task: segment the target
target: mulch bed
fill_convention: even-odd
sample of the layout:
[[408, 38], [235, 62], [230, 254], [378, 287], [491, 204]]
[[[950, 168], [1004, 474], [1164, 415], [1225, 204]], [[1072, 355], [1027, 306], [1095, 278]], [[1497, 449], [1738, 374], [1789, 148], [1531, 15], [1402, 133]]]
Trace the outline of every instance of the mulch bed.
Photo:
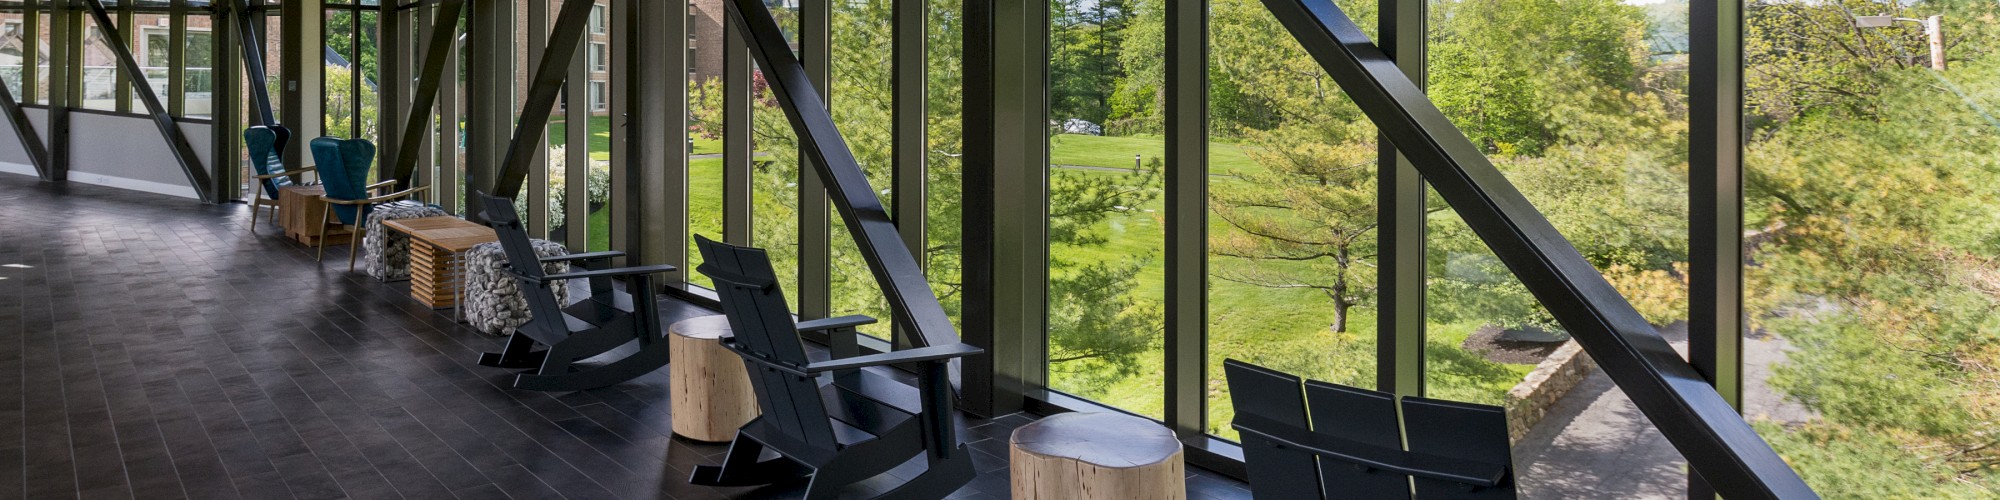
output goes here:
[[1562, 342], [1521, 342], [1504, 340], [1500, 337], [1506, 331], [1497, 326], [1487, 325], [1478, 329], [1462, 343], [1462, 347], [1470, 351], [1480, 353], [1486, 360], [1509, 364], [1538, 364], [1561, 346]]

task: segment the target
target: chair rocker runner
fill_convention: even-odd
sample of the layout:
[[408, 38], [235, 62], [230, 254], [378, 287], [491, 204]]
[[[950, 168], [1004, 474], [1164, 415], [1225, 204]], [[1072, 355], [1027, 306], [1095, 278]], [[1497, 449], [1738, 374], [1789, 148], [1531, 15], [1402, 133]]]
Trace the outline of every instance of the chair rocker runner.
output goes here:
[[[832, 335], [858, 335], [852, 327], [875, 322], [873, 318], [854, 316], [794, 323], [764, 250], [733, 246], [696, 236], [704, 262], [697, 270], [712, 278], [734, 335], [723, 344], [743, 358], [763, 414], [740, 428], [722, 464], [697, 466], [690, 483], [714, 486], [750, 486], [810, 477], [805, 499], [830, 498], [847, 486], [883, 473], [921, 455], [929, 466], [919, 475], [883, 494], [880, 498], [943, 498], [975, 477], [969, 451], [956, 438], [951, 418], [954, 409], [948, 370], [948, 361], [983, 352], [962, 342], [861, 356], [843, 356], [838, 348], [831, 361], [811, 362], [801, 341], [801, 332], [826, 332]], [[912, 387], [860, 368], [895, 365], [917, 365], [918, 387]], [[779, 458], [759, 461], [766, 448], [779, 453]], [[834, 346], [853, 345], [851, 340], [833, 339]]]
[[[484, 207], [482, 215], [494, 230], [507, 260], [507, 271], [518, 280], [520, 290], [529, 305], [531, 318], [514, 331], [501, 352], [483, 354], [478, 363], [485, 366], [535, 370], [518, 376], [513, 384], [520, 389], [542, 391], [575, 391], [615, 385], [658, 369], [669, 363], [668, 344], [661, 327], [651, 275], [676, 270], [669, 265], [579, 271], [545, 276], [542, 264], [559, 262], [580, 263], [604, 262], [624, 254], [620, 252], [596, 252], [539, 258], [509, 199], [480, 194]], [[591, 296], [565, 308], [559, 304], [552, 288], [572, 279], [589, 279]], [[577, 363], [636, 341], [638, 352], [605, 364], [589, 365]], [[628, 293], [614, 289], [612, 278], [629, 278]], [[548, 347], [536, 351], [537, 344]]]

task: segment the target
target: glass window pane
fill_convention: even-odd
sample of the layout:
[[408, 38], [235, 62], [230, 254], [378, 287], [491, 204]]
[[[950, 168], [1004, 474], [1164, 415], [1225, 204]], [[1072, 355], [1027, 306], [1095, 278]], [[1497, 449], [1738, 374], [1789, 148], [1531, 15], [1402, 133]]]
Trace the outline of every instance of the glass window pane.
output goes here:
[[[767, 250], [790, 307], [796, 312], [798, 306], [799, 198], [800, 163], [797, 138], [765, 81], [765, 74], [760, 70], [753, 73], [753, 104], [752, 245]], [[764, 0], [782, 27], [787, 27], [788, 37], [795, 34], [800, 18], [796, 2], [785, 0]], [[796, 37], [789, 42], [797, 52]]]
[[22, 100], [26, 94], [21, 84], [21, 80], [24, 75], [24, 68], [28, 61], [27, 52], [28, 36], [25, 17], [22, 13], [0, 13], [0, 82], [4, 82], [16, 100]]
[[186, 16], [188, 24], [185, 38], [183, 83], [184, 101], [184, 115], [191, 117], [209, 117], [213, 112], [214, 67], [214, 40], [210, 25], [210, 18], [202, 16]]
[[[1686, 3], [1679, 0], [1649, 3], [1596, 0], [1545, 2], [1502, 0], [1433, 2], [1429, 26], [1429, 93], [1442, 111], [1591, 263], [1677, 348], [1685, 351], [1687, 302]], [[1529, 497], [1646, 497], [1686, 495], [1684, 461], [1618, 387], [1597, 370], [1579, 378], [1528, 376], [1533, 370], [1561, 371], [1582, 362], [1567, 333], [1454, 211], [1434, 212], [1428, 223], [1426, 390], [1431, 397], [1510, 407], [1515, 423], [1527, 425], [1516, 446], [1522, 492]], [[1432, 207], [1447, 207], [1433, 195]], [[1533, 390], [1539, 397], [1519, 399]]]
[[930, 282], [945, 311], [958, 325], [962, 307], [960, 290], [962, 281], [962, 157], [963, 147], [961, 108], [963, 104], [961, 15], [963, 11], [962, 0], [929, 0], [927, 100], [928, 111], [927, 182], [927, 252], [924, 257]]
[[[1992, 2], [1845, 2], [1754, 2], [1745, 10], [1745, 115], [1751, 130], [1745, 152], [1746, 308], [1752, 334], [1743, 341], [1745, 410], [1760, 433], [1819, 492], [1859, 498], [1975, 498], [2000, 492], [2000, 449], [1992, 445], [2000, 420], [2000, 343], [1999, 286], [2000, 227], [1993, 224], [2000, 211], [2000, 162], [2000, 5]], [[1927, 23], [1934, 18], [1942, 28], [1944, 67], [1934, 68]], [[1850, 13], [1895, 17], [1886, 27], [1858, 28], [1849, 22]]]
[[78, 83], [81, 91], [79, 98], [84, 109], [115, 111], [117, 107], [116, 85], [118, 78], [117, 58], [109, 44], [118, 42], [112, 40], [92, 22], [86, 20], [83, 24], [83, 41], [81, 79]]
[[1165, 148], [1157, 118], [1114, 107], [1122, 83], [1139, 86], [1159, 73], [1149, 73], [1130, 51], [1147, 51], [1152, 42], [1126, 43], [1134, 23], [1160, 24], [1162, 18], [1154, 3], [1142, 9], [1120, 3], [1077, 0], [1051, 2], [1049, 34], [1049, 162], [1048, 387], [1155, 418], [1163, 417], [1163, 229], [1160, 167]]
[[[689, 6], [687, 23], [689, 35], [688, 59], [689, 63], [687, 99], [690, 113], [688, 153], [688, 263], [690, 269], [698, 267], [703, 260], [692, 236], [697, 235], [723, 242], [723, 177], [724, 161], [721, 156], [723, 133], [722, 117], [723, 101], [722, 67], [724, 27], [729, 20], [720, 3], [698, 2]], [[712, 288], [712, 281], [700, 272], [687, 272], [689, 283]]]
[[[1373, 389], [1375, 385], [1375, 204], [1376, 136], [1372, 125], [1260, 2], [1253, 0], [1217, 0], [1211, 20], [1209, 257], [1210, 278], [1208, 431], [1232, 439], [1236, 433], [1228, 427], [1235, 410], [1220, 366], [1223, 359], [1237, 359], [1316, 380]], [[1339, 5], [1372, 34], [1376, 4], [1371, 1], [1342, 1]], [[1133, 89], [1149, 108], [1149, 118], [1158, 120], [1149, 89]], [[1163, 60], [1162, 48], [1153, 53], [1135, 60]]]
[[[830, 105], [832, 117], [877, 195], [888, 208], [896, 201], [891, 191], [893, 126], [893, 93], [890, 64], [885, 64], [885, 54], [892, 54], [891, 2], [856, 2], [834, 1], [831, 14]], [[861, 328], [861, 332], [885, 339], [891, 337], [890, 312], [880, 287], [843, 220], [835, 210], [831, 217], [831, 316], [862, 314], [884, 320]]]

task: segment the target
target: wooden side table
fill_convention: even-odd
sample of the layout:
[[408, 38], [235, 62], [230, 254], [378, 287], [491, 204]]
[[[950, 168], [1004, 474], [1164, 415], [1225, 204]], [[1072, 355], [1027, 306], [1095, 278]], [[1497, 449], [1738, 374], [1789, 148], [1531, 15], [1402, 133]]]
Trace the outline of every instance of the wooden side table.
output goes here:
[[[308, 246], [318, 246], [319, 228], [328, 205], [320, 198], [324, 193], [324, 187], [319, 185], [299, 186], [281, 187], [278, 200], [279, 208], [278, 222], [286, 236]], [[352, 236], [351, 232], [344, 229], [338, 231], [328, 231], [326, 235], [328, 245], [347, 243]]]
[[720, 343], [720, 339], [732, 332], [726, 316], [714, 315], [683, 320], [670, 326], [667, 338], [674, 362], [669, 364], [672, 429], [674, 434], [697, 441], [726, 442], [733, 440], [737, 430], [761, 414], [743, 359]]
[[1150, 420], [1118, 413], [1087, 413], [1078, 412], [1054, 415], [1016, 429], [1010, 438], [1010, 476], [1012, 499], [1139, 499], [1186, 500], [1186, 478], [1182, 447], [1172, 431]]
[[386, 228], [407, 234], [411, 239], [411, 293], [414, 298], [433, 308], [448, 308], [457, 306], [463, 278], [461, 266], [462, 254], [478, 244], [497, 241], [494, 231], [489, 227], [448, 216], [388, 220], [381, 223]]

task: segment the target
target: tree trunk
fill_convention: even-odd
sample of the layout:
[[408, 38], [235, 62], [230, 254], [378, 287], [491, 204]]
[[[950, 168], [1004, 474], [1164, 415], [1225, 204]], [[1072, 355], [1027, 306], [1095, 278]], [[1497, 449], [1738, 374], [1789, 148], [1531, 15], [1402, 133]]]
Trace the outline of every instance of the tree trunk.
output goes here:
[[1335, 333], [1347, 333], [1348, 311], [1351, 306], [1347, 301], [1337, 299], [1335, 302], [1334, 322], [1332, 327]]

